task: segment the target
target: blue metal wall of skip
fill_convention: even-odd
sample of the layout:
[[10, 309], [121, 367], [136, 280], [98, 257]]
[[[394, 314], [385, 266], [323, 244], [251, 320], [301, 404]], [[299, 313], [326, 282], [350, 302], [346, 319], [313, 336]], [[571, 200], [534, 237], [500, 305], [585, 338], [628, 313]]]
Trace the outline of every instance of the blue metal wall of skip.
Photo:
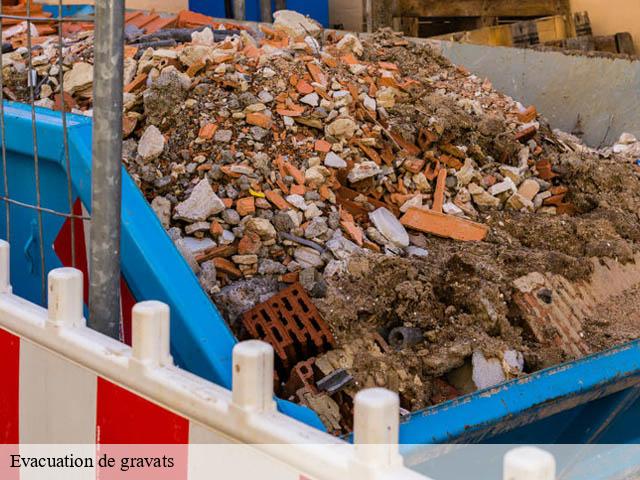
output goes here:
[[[287, 0], [286, 5], [288, 9], [297, 11], [312, 18], [321, 23], [325, 27], [329, 27], [329, 13], [328, 0]], [[224, 0], [189, 0], [189, 8], [194, 11], [218, 18], [225, 18], [225, 9]], [[245, 8], [246, 20], [251, 21], [261, 21], [260, 14], [260, 0], [246, 0]], [[272, 11], [276, 8], [272, 1]]]
[[[517, 443], [634, 443], [640, 441], [640, 343], [634, 342], [606, 352], [540, 372], [415, 413], [401, 425], [401, 442], [406, 444], [405, 453], [410, 456], [413, 448], [408, 444], [478, 442]], [[172, 314], [172, 353], [182, 367], [226, 387], [231, 387], [231, 352], [235, 340], [216, 308], [202, 290], [194, 274], [174, 247], [152, 210], [130, 177], [124, 171], [122, 207], [122, 272], [137, 300], [154, 299], [169, 303]], [[34, 169], [31, 124], [31, 107], [5, 101], [5, 129], [7, 169], [10, 198], [27, 203], [35, 203]], [[36, 211], [16, 205], [11, 205], [11, 261], [12, 283], [17, 294], [37, 303], [43, 303], [40, 292], [39, 241]], [[36, 121], [43, 206], [63, 212], [68, 211], [61, 118], [58, 112], [37, 108]], [[74, 193], [86, 206], [90, 206], [91, 166], [91, 123], [90, 118], [68, 115], [70, 160]], [[45, 264], [45, 271], [61, 266], [52, 244], [64, 221], [62, 217], [43, 213]], [[280, 410], [301, 421], [320, 427], [317, 416], [308, 409], [280, 400]], [[0, 207], [0, 235], [6, 239], [6, 216]]]

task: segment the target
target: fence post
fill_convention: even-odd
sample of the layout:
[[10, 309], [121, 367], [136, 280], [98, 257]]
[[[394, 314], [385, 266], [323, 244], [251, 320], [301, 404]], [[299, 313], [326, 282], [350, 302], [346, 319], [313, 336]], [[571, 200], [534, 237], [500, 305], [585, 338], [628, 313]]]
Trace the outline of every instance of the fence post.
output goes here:
[[85, 323], [83, 315], [83, 275], [81, 271], [74, 268], [58, 268], [51, 271], [48, 276], [48, 317], [47, 322], [51, 325], [58, 326], [77, 327], [84, 326]]
[[359, 391], [355, 396], [354, 413], [354, 438], [356, 458], [358, 463], [375, 469], [396, 467], [402, 464], [402, 458], [399, 453], [399, 398], [397, 394], [383, 388], [373, 388]]
[[113, 338], [118, 338], [120, 331], [120, 240], [122, 129], [124, 32], [124, 0], [96, 1], [95, 8], [95, 20], [93, 104], [92, 198], [91, 221], [89, 315], [89, 327]]
[[12, 291], [10, 280], [10, 244], [6, 241], [0, 239], [0, 293], [11, 293]]
[[261, 17], [261, 21], [267, 23], [272, 23], [273, 20], [272, 15], [271, 4], [271, 0], [260, 0]]
[[232, 401], [234, 406], [240, 410], [259, 413], [275, 410], [276, 405], [273, 399], [274, 365], [274, 357], [273, 348], [266, 343], [256, 340], [249, 340], [237, 344], [233, 349]]
[[147, 366], [161, 366], [172, 365], [172, 360], [169, 351], [170, 338], [169, 333], [170, 311], [168, 305], [157, 301], [144, 301], [136, 304], [132, 310], [132, 357], [140, 364]]
[[245, 4], [245, 0], [233, 0], [233, 18], [236, 20], [245, 20], [246, 8]]
[[556, 468], [555, 459], [551, 453], [535, 447], [519, 447], [509, 451], [504, 457], [503, 468], [503, 480], [555, 480]]

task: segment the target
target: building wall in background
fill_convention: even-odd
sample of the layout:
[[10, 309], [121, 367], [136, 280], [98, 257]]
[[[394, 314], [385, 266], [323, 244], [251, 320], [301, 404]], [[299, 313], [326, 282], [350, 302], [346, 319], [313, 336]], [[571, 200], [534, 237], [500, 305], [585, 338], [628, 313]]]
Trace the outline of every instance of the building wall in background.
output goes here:
[[363, 0], [329, 0], [329, 26], [340, 25], [341, 23], [343, 29], [348, 31], [361, 32], [363, 29], [364, 13], [364, 4]]
[[588, 11], [594, 35], [611, 35], [620, 32], [630, 32], [634, 39], [636, 51], [640, 54], [640, 0], [571, 0], [572, 11], [576, 12], [581, 11]]

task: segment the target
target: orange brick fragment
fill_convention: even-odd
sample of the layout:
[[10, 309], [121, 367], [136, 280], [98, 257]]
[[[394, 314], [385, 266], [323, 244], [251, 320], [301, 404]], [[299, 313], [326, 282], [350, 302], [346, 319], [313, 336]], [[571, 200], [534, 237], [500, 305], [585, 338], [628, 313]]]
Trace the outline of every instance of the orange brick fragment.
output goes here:
[[299, 272], [290, 272], [285, 274], [280, 277], [280, 281], [284, 282], [285, 283], [295, 283], [298, 281], [299, 277]]
[[307, 63], [307, 68], [311, 76], [315, 82], [320, 84], [324, 86], [327, 84], [327, 79], [325, 75], [322, 71], [320, 67], [314, 63]]
[[320, 139], [316, 141], [314, 146], [314, 150], [319, 152], [328, 153], [331, 149], [331, 144], [325, 140], [321, 139]]
[[258, 58], [262, 55], [262, 50], [252, 45], [248, 45], [244, 48], [243, 53], [244, 55], [249, 58]]
[[358, 246], [363, 246], [363, 233], [359, 226], [356, 225], [354, 221], [342, 220], [340, 223], [345, 231]]
[[270, 190], [265, 192], [266, 199], [273, 204], [280, 210], [287, 210], [291, 207], [282, 196], [277, 192], [273, 190]]
[[210, 228], [210, 232], [212, 236], [217, 237], [223, 233], [223, 229], [219, 222], [215, 220], [211, 222]]
[[203, 139], [209, 140], [209, 139], [213, 138], [213, 136], [218, 127], [216, 124], [211, 123], [204, 125], [200, 130], [198, 136]]
[[448, 167], [453, 168], [457, 170], [461, 169], [463, 167], [463, 163], [458, 159], [452, 156], [448, 155], [441, 155], [440, 160], [443, 163]]
[[190, 65], [189, 67], [186, 72], [186, 73], [189, 77], [193, 77], [201, 70], [206, 66], [205, 62], [201, 60], [199, 60]]
[[322, 185], [319, 189], [319, 193], [321, 197], [325, 200], [329, 200], [334, 197], [334, 196], [331, 191], [328, 187], [327, 185]]
[[129, 45], [124, 46], [124, 58], [133, 58], [137, 52], [138, 51], [138, 47]]
[[217, 257], [213, 259], [213, 261], [217, 271], [224, 273], [232, 277], [236, 277], [237, 278], [242, 276], [242, 272], [236, 267], [234, 263], [225, 258]]
[[353, 54], [349, 53], [347, 54], [342, 56], [341, 59], [346, 65], [354, 65], [359, 63], [355, 56]]
[[230, 208], [233, 206], [233, 200], [230, 198], [223, 198], [222, 201], [225, 206], [225, 208], [229, 209]]
[[380, 67], [386, 70], [396, 71], [398, 70], [398, 66], [394, 63], [381, 61], [378, 63]]
[[487, 226], [461, 218], [428, 210], [414, 208], [410, 208], [407, 212], [400, 220], [403, 225], [411, 229], [433, 234], [439, 236], [464, 241], [483, 241], [488, 233], [489, 228]]
[[444, 200], [444, 192], [446, 184], [446, 180], [447, 174], [446, 169], [441, 169], [438, 173], [435, 191], [433, 197], [432, 212], [442, 213], [443, 206]]
[[297, 82], [296, 86], [296, 90], [301, 94], [306, 95], [314, 92], [314, 90], [313, 86], [306, 81], [302, 79]]
[[534, 121], [537, 117], [537, 111], [536, 107], [532, 105], [533, 106], [530, 106], [522, 112], [518, 112], [517, 116], [520, 121], [524, 123], [528, 123]]
[[246, 118], [246, 122], [251, 125], [255, 125], [261, 127], [265, 129], [270, 129], [272, 124], [272, 119], [264, 113], [256, 112], [252, 112], [247, 114]]
[[284, 166], [284, 167], [287, 173], [300, 185], [304, 185], [305, 183], [305, 178], [303, 173], [297, 168], [293, 165], [285, 161]]
[[250, 197], [245, 197], [237, 200], [236, 205], [236, 209], [240, 216], [244, 216], [255, 213], [255, 200], [252, 196]]
[[304, 196], [306, 192], [306, 187], [303, 185], [299, 184], [295, 184], [291, 186], [290, 191], [291, 194], [295, 194], [299, 195]]
[[124, 92], [128, 93], [134, 91], [145, 83], [147, 79], [147, 73], [142, 73], [134, 78], [131, 82], [124, 87]]
[[258, 235], [252, 232], [245, 232], [244, 236], [241, 239], [238, 244], [238, 254], [242, 255], [251, 254], [257, 254], [261, 248], [262, 244]]

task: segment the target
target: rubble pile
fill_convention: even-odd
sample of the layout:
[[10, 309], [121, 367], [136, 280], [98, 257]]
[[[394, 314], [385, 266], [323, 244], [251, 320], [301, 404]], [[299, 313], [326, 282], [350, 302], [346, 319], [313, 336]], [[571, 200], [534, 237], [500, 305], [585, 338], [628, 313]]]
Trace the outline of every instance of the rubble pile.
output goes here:
[[[489, 82], [447, 62], [428, 47], [415, 45], [386, 30], [364, 41], [351, 34], [328, 33], [295, 12], [280, 11], [273, 26], [261, 26], [259, 31], [198, 28], [190, 33], [190, 41], [148, 48], [129, 45], [125, 52], [124, 163], [193, 271], [238, 335], [257, 336], [273, 343], [279, 363], [279, 394], [314, 408], [332, 432], [346, 431], [353, 396], [360, 387], [382, 386], [400, 391], [403, 407], [412, 411], [571, 358], [560, 347], [542, 345], [528, 336], [512, 298], [514, 280], [536, 271], [556, 273], [575, 280], [591, 274], [590, 257], [608, 257], [631, 262], [638, 243], [638, 169], [617, 154], [638, 155], [635, 140], [625, 136], [610, 152], [593, 152], [572, 136], [552, 131], [535, 110], [495, 91]], [[92, 31], [81, 31], [64, 41], [64, 100], [75, 111], [91, 115]], [[56, 40], [42, 41], [32, 64], [38, 75], [37, 105], [61, 108]], [[24, 100], [27, 95], [25, 61], [28, 52], [23, 47], [3, 55], [4, 96]], [[288, 284], [298, 296], [273, 301]], [[257, 309], [272, 320], [266, 325], [255, 314]], [[592, 176], [604, 167], [611, 175]], [[278, 331], [277, 339], [263, 330]]]

